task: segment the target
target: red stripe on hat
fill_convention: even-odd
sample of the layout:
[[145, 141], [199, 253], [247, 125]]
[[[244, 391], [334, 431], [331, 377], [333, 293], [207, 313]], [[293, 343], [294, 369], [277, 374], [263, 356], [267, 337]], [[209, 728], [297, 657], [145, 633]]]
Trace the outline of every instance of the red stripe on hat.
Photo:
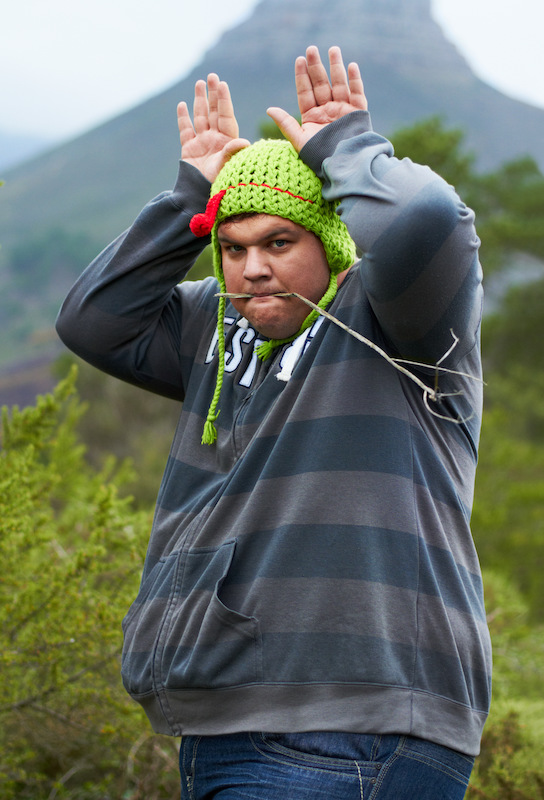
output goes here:
[[261, 187], [285, 193], [296, 199], [313, 204], [313, 200], [297, 195], [286, 189], [279, 187], [273, 187], [264, 183], [260, 184], [252, 182], [246, 183], [242, 182], [236, 185], [232, 185], [212, 196], [208, 201], [205, 212], [195, 214], [190, 222], [190, 228], [193, 234], [198, 237], [202, 237], [210, 234], [214, 226], [221, 201], [228, 190], [233, 188], [249, 186]]

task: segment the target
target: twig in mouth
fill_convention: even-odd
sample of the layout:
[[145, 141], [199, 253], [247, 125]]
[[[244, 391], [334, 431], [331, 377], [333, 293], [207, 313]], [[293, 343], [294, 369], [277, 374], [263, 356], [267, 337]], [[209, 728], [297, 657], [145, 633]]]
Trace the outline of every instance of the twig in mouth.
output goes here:
[[[460, 424], [468, 421], [473, 415], [463, 419], [455, 419], [438, 413], [429, 406], [430, 400], [436, 403], [446, 397], [458, 396], [463, 392], [441, 393], [438, 386], [438, 376], [440, 372], [456, 375], [480, 382], [483, 382], [479, 377], [448, 369], [439, 365], [453, 352], [460, 339], [451, 331], [453, 342], [451, 346], [438, 361], [434, 366], [435, 374], [434, 388], [429, 387], [416, 375], [407, 369], [403, 364], [429, 369], [430, 365], [414, 361], [394, 358], [390, 356], [381, 348], [370, 340], [351, 328], [331, 314], [297, 292], [279, 292], [270, 294], [270, 296], [287, 297], [296, 297], [355, 338], [368, 346], [380, 355], [397, 370], [406, 376], [422, 389], [425, 406], [432, 415], [445, 420]], [[232, 299], [249, 299], [257, 296], [249, 293], [218, 293], [214, 296]]]

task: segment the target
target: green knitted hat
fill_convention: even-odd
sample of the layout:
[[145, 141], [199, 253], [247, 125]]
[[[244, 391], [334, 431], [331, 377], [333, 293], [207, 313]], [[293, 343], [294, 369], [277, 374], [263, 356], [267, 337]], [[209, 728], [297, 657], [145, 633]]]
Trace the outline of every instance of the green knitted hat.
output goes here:
[[[196, 236], [205, 236], [211, 233], [214, 271], [222, 293], [226, 292], [217, 233], [219, 223], [227, 218], [244, 213], [273, 215], [291, 220], [317, 235], [322, 242], [331, 273], [328, 289], [317, 305], [325, 309], [335, 296], [337, 288], [336, 276], [355, 262], [355, 246], [346, 227], [336, 212], [336, 204], [326, 201], [322, 194], [322, 183], [313, 170], [302, 161], [290, 143], [284, 140], [261, 140], [233, 155], [220, 172], [211, 188], [210, 199], [204, 213], [195, 215], [189, 225]], [[214, 424], [218, 414], [217, 409], [224, 371], [224, 327], [225, 297], [220, 297], [218, 313], [219, 369], [216, 387], [202, 439], [203, 443], [212, 444], [217, 436]], [[312, 324], [319, 314], [313, 309], [296, 333], [286, 339], [265, 341], [256, 351], [261, 360], [268, 358], [276, 347], [291, 341]]]

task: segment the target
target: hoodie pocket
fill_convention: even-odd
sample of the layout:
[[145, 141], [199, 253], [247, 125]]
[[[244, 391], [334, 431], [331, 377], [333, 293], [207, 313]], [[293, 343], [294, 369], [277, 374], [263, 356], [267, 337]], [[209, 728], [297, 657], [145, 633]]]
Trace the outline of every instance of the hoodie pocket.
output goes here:
[[122, 674], [126, 688], [133, 694], [144, 694], [163, 688], [174, 692], [188, 688], [219, 688], [256, 682], [262, 679], [262, 663], [260, 633], [257, 619], [246, 616], [225, 605], [221, 598], [221, 589], [229, 572], [237, 543], [230, 540], [218, 548], [202, 548], [174, 553], [152, 570], [123, 623], [125, 639]]

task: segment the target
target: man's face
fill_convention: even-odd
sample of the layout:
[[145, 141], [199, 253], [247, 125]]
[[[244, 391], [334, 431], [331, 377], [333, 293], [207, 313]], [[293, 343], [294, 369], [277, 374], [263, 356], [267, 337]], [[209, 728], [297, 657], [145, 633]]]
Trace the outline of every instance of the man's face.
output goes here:
[[292, 221], [276, 216], [258, 214], [222, 222], [218, 228], [218, 240], [221, 248], [222, 264], [227, 292], [250, 294], [252, 298], [236, 299], [231, 301], [236, 310], [245, 317], [256, 330], [267, 337], [277, 339], [287, 338], [296, 333], [311, 309], [297, 298], [272, 296], [279, 292], [296, 292], [317, 304], [327, 290], [330, 278], [330, 272], [322, 243], [318, 237]]

